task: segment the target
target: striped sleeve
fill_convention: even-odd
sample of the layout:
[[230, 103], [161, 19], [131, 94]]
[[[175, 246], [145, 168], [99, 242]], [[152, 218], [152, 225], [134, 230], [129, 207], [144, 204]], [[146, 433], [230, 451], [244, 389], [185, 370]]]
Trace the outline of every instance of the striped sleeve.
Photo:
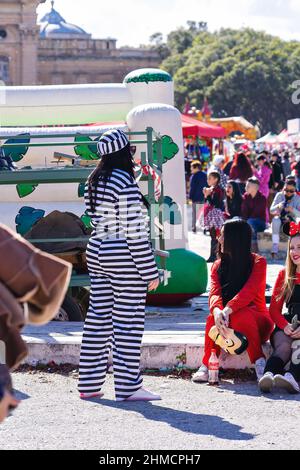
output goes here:
[[142, 279], [147, 282], [157, 279], [159, 275], [153, 252], [151, 248], [144, 217], [142, 211], [141, 195], [137, 184], [130, 184], [121, 191], [119, 195], [119, 220], [126, 237], [127, 242], [134, 262]]

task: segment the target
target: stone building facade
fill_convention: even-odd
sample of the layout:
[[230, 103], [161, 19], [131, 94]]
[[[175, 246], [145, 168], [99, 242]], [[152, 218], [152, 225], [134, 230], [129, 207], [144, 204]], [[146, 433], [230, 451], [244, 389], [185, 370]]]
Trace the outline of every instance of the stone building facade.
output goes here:
[[67, 22], [54, 7], [54, 1], [52, 1], [47, 14], [37, 23], [37, 8], [40, 3], [45, 3], [47, 0], [0, 0], [0, 79], [9, 85], [31, 85], [74, 84], [116, 82], [120, 82], [128, 72], [139, 68], [159, 66], [160, 59], [156, 52], [148, 49], [132, 48], [117, 48], [116, 39], [107, 38], [103, 39], [94, 39], [80, 27]]

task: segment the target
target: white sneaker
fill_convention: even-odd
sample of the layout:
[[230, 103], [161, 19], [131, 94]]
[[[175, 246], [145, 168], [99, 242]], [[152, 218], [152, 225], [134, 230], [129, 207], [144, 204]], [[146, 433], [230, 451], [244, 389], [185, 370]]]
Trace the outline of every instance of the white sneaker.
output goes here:
[[117, 401], [156, 401], [161, 400], [161, 397], [160, 396], [149, 391], [143, 388], [141, 388], [138, 390], [132, 395], [125, 399], [117, 399]]
[[271, 372], [266, 372], [263, 376], [259, 381], [258, 383], [260, 390], [264, 393], [270, 393], [272, 390], [275, 384], [274, 381], [274, 374]]
[[260, 381], [260, 380], [264, 375], [264, 373], [266, 365], [266, 360], [265, 358], [261, 358], [257, 360], [255, 364], [255, 368], [257, 377], [257, 380]]
[[208, 368], [204, 365], [202, 365], [199, 369], [192, 377], [192, 381], [196, 383], [203, 383], [208, 382], [209, 375], [208, 372]]
[[283, 388], [289, 392], [291, 394], [295, 394], [300, 392], [300, 388], [298, 383], [297, 382], [294, 378], [292, 374], [288, 373], [287, 372], [284, 376], [280, 375], [279, 374], [275, 376], [274, 380], [277, 387]]

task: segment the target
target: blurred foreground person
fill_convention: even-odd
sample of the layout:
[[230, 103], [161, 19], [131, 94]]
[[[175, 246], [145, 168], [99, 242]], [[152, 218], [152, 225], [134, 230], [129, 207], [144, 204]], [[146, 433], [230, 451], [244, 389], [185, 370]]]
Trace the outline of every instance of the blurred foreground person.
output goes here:
[[27, 355], [27, 347], [21, 336], [21, 330], [27, 324], [41, 325], [47, 323], [55, 317], [64, 299], [71, 275], [71, 265], [53, 256], [39, 250], [24, 239], [8, 228], [0, 224], [0, 353], [0, 421], [4, 419], [10, 411], [18, 405], [18, 401], [13, 396], [12, 385], [9, 372], [15, 370]]

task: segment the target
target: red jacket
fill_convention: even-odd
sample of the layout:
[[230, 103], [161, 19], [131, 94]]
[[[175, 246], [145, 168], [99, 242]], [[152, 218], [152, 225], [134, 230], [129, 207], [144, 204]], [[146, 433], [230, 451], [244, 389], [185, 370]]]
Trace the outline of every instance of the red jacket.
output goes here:
[[[270, 310], [270, 315], [272, 319], [279, 328], [283, 330], [288, 324], [288, 322], [283, 315], [282, 312], [285, 301], [284, 297], [280, 297], [285, 278], [285, 268], [279, 274], [276, 281], [273, 292], [271, 301]], [[298, 273], [297, 278], [294, 284], [300, 284], [300, 276]], [[278, 299], [279, 296], [279, 301]]]
[[251, 218], [258, 219], [266, 221], [267, 200], [265, 196], [259, 191], [254, 199], [251, 195], [246, 193], [243, 197], [242, 208], [242, 217], [247, 220]]
[[[247, 282], [241, 290], [226, 306], [232, 309], [233, 313], [248, 307], [255, 307], [257, 311], [268, 314], [265, 298], [266, 284], [266, 277], [267, 263], [264, 257], [252, 253], [254, 263], [252, 272]], [[216, 308], [224, 309], [226, 305], [223, 305], [221, 284], [219, 279], [218, 270], [220, 266], [221, 260], [217, 260], [212, 267], [211, 276], [211, 284], [209, 300], [210, 311], [212, 315], [214, 310]]]

